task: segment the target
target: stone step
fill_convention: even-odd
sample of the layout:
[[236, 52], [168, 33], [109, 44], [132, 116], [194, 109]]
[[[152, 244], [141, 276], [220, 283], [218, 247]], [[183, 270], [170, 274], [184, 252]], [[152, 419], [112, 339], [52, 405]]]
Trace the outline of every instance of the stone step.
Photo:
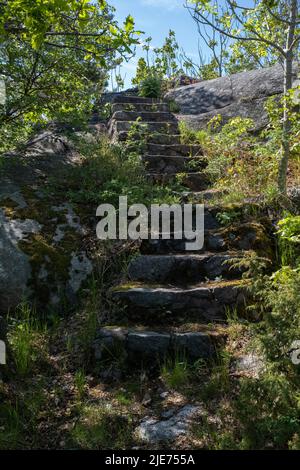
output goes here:
[[[199, 227], [199, 217], [197, 220], [197, 211], [200, 205], [196, 204], [191, 204], [193, 217], [192, 224], [192, 229], [199, 228], [197, 229], [204, 228], [205, 232], [216, 230], [223, 231], [231, 239], [236, 239], [235, 231], [239, 230], [242, 232], [249, 230], [249, 226], [253, 226], [257, 231], [266, 233], [267, 229], [271, 231], [271, 226], [263, 225], [258, 221], [260, 220], [266, 225], [266, 219], [254, 215], [254, 221], [253, 218], [253, 214], [249, 213], [246, 205], [244, 206], [245, 212], [243, 212], [243, 206], [238, 206], [236, 209], [229, 205], [201, 204], [204, 210], [204, 227]], [[173, 235], [173, 226], [174, 216], [177, 210], [170, 208], [170, 225], [171, 235]], [[185, 209], [185, 203], [182, 202], [176, 205], [176, 209], [178, 208], [182, 216]], [[183, 225], [184, 217], [182, 217], [182, 231], [184, 227]], [[259, 219], [254, 222], [255, 218]], [[230, 233], [232, 229], [234, 233]], [[214, 249], [210, 251], [216, 251]], [[196, 225], [197, 222], [198, 228]], [[149, 210], [151, 212], [150, 207]]]
[[[181, 140], [181, 136], [177, 133], [173, 135], [171, 134], [167, 134], [156, 132], [149, 135], [145, 136], [146, 143], [151, 143], [163, 145], [176, 144], [180, 144]], [[128, 137], [128, 132], [126, 131], [121, 131], [116, 135], [113, 137], [116, 138], [120, 141], [126, 141]], [[134, 137], [138, 140], [141, 138], [138, 134], [136, 136], [132, 136]]]
[[[199, 219], [196, 219], [197, 214], [196, 210], [198, 206], [194, 205], [192, 207], [193, 220], [192, 221], [192, 227], [195, 231], [196, 228], [200, 229], [204, 228], [204, 231], [209, 231], [223, 228], [219, 218], [219, 208], [214, 206], [204, 206], [204, 227], [202, 227], [200, 225]], [[170, 226], [170, 234], [173, 239], [175, 234], [174, 231], [174, 216], [177, 211], [170, 208], [169, 214]], [[181, 219], [182, 221], [180, 229], [184, 232], [184, 221], [183, 210], [185, 209], [184, 204], [176, 204], [176, 208], [178, 207], [182, 216]], [[151, 220], [151, 209], [149, 209], [149, 223]], [[136, 214], [129, 218], [130, 220], [136, 218]], [[160, 211], [162, 211], [162, 207], [160, 207]], [[199, 225], [196, 227], [196, 223]], [[178, 228], [175, 229], [178, 230]]]
[[[274, 241], [266, 229], [262, 224], [254, 222], [249, 222], [245, 223], [235, 224], [229, 227], [221, 228], [209, 229], [205, 232], [204, 241], [204, 247], [200, 252], [206, 251], [213, 252], [217, 252], [221, 253], [231, 251], [256, 251], [259, 255], [273, 259], [275, 250]], [[158, 254], [181, 253], [186, 253], [185, 244], [187, 240], [177, 240], [173, 239], [169, 240], [150, 240], [142, 240], [140, 249], [142, 254]], [[213, 225], [213, 218], [210, 223]]]
[[125, 306], [127, 315], [130, 320], [142, 321], [145, 324], [155, 324], [173, 322], [178, 320], [178, 317], [183, 318], [197, 318], [197, 321], [212, 322], [225, 322], [230, 311], [243, 312], [245, 306], [246, 290], [242, 281], [238, 280], [233, 281], [221, 281], [201, 283], [196, 285], [183, 287], [161, 285], [157, 284], [149, 285], [141, 283], [124, 284], [112, 290], [112, 296], [114, 301], [118, 301]]
[[129, 264], [128, 271], [129, 280], [134, 281], [179, 284], [198, 282], [204, 282], [209, 279], [214, 280], [220, 278], [232, 279], [241, 277], [244, 270], [240, 268], [233, 268], [229, 262], [238, 259], [242, 259], [245, 255], [241, 252], [223, 253], [183, 254], [147, 255], [141, 255], [136, 258]]
[[155, 132], [167, 134], [176, 134], [178, 131], [178, 124], [176, 121], [172, 122], [154, 122], [136, 123], [136, 124], [131, 121], [123, 121], [111, 120], [109, 126], [109, 134], [113, 136], [120, 134], [122, 132], [129, 132], [132, 128], [133, 124], [137, 126], [138, 129], [141, 129], [141, 132], [148, 132], [152, 133]]
[[183, 172], [188, 171], [192, 173], [194, 172], [198, 172], [206, 167], [206, 162], [203, 157], [191, 157], [175, 156], [153, 155], [149, 155], [147, 154], [142, 157], [142, 159], [145, 164], [147, 171], [158, 173], [169, 174], [173, 174], [177, 172]]
[[211, 189], [207, 189], [207, 190], [196, 192], [194, 191], [190, 191], [181, 193], [182, 201], [184, 202], [195, 203], [199, 203], [212, 201], [217, 199], [220, 198], [226, 194], [226, 190]]
[[143, 96], [139, 96], [135, 94], [130, 94], [126, 95], [123, 93], [118, 94], [120, 95], [115, 95], [113, 98], [112, 103], [162, 103], [161, 99], [155, 98], [144, 98]]
[[188, 156], [203, 156], [203, 152], [201, 147], [197, 145], [174, 144], [164, 145], [152, 143], [146, 144], [146, 149], [147, 153], [154, 155], [158, 155], [173, 156], [177, 155]]
[[[165, 229], [172, 240], [179, 243], [188, 241], [185, 237], [184, 232], [185, 228], [184, 223], [185, 219], [184, 214], [185, 209], [184, 204], [176, 204], [174, 208], [170, 207], [167, 214], [169, 223], [169, 226]], [[205, 234], [218, 229], [221, 230], [222, 226], [218, 216], [219, 216], [218, 210], [214, 207], [204, 206], [204, 220], [201, 221], [197, 218], [196, 205], [192, 205], [192, 228], [194, 231], [198, 228], [198, 231], [203, 230]], [[152, 218], [151, 209], [149, 209], [148, 226], [148, 236], [151, 237], [151, 224]], [[161, 220], [158, 232], [159, 239], [163, 239], [162, 225]], [[128, 216], [129, 221], [135, 219], [137, 215]], [[161, 204], [158, 208], [161, 214], [163, 211], [163, 206]], [[175, 220], [175, 213], [177, 216], [179, 211], [180, 217], [180, 221], [176, 218]]]
[[[190, 173], [192, 172], [186, 173], [179, 178], [182, 185], [192, 190], [198, 191], [206, 189], [208, 185], [208, 180], [206, 175], [202, 173]], [[177, 180], [177, 172], [165, 174], [154, 172], [148, 172], [147, 177], [155, 183], [163, 185], [169, 183], [173, 180]]]
[[140, 102], [138, 103], [116, 103], [112, 104], [112, 114], [118, 111], [125, 111], [146, 112], [169, 112], [169, 105], [166, 103], [160, 102], [156, 103], [152, 103]]
[[115, 95], [112, 102], [113, 104], [118, 103], [126, 104], [130, 103], [137, 104], [145, 103], [150, 104], [157, 104], [162, 103], [162, 101], [158, 99], [154, 98], [149, 98], [141, 97], [137, 95], [126, 95], [122, 93], [118, 94], [120, 95]]
[[118, 357], [128, 364], [145, 367], [146, 366], [152, 368], [161, 367], [165, 360], [172, 359], [186, 360], [192, 362], [200, 359], [207, 360], [213, 358], [218, 347], [225, 342], [226, 334], [226, 329], [217, 327], [203, 328], [199, 331], [194, 330], [181, 332], [166, 330], [151, 331], [144, 327], [118, 327], [114, 326], [101, 328], [97, 333], [96, 338], [93, 345], [95, 360], [103, 363], [112, 362], [112, 358]]
[[130, 121], [135, 122], [138, 120], [142, 122], [176, 122], [175, 116], [169, 112], [159, 112], [155, 111], [153, 112], [149, 111], [147, 112], [125, 111], [116, 111], [112, 116], [111, 120], [120, 121]]

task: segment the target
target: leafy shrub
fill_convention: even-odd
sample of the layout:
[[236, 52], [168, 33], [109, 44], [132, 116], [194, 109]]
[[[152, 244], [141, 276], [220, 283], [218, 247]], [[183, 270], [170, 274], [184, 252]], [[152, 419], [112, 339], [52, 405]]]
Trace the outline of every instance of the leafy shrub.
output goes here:
[[281, 220], [278, 224], [279, 246], [280, 251], [281, 261], [283, 265], [289, 265], [295, 266], [299, 264], [300, 252], [300, 216], [296, 216], [290, 215]]
[[[224, 191], [224, 199], [229, 201], [264, 195], [266, 200], [273, 201], [278, 197], [277, 183], [278, 165], [278, 159], [280, 155], [280, 144], [281, 134], [276, 120], [272, 117], [270, 126], [258, 135], [254, 135], [252, 131], [254, 124], [251, 119], [245, 119], [237, 117], [222, 125], [221, 115], [214, 117], [208, 124], [206, 129], [196, 131], [188, 127], [186, 123], [180, 123], [181, 142], [185, 144], [197, 144], [202, 146], [208, 163], [205, 172], [214, 187]], [[293, 125], [293, 133], [291, 137], [292, 145], [292, 156], [289, 166], [290, 170], [289, 178], [296, 187], [299, 183], [300, 168], [299, 145], [299, 120]]]
[[139, 90], [139, 94], [141, 97], [157, 99], [161, 97], [162, 89], [162, 79], [157, 76], [153, 75], [146, 78], [140, 83]]
[[271, 279], [265, 282], [265, 287], [261, 293], [266, 310], [265, 319], [266, 317], [266, 334], [262, 338], [266, 353], [271, 359], [278, 362], [278, 367], [288, 370], [293, 370], [293, 366], [291, 362], [290, 353], [291, 344], [296, 340], [300, 340], [300, 271], [299, 267], [294, 269], [288, 266], [284, 266], [272, 275]]
[[268, 444], [277, 449], [282, 449], [287, 447], [288, 443], [296, 433], [300, 431], [298, 419], [299, 413], [299, 402], [297, 388], [290, 383], [288, 377], [276, 372], [271, 373], [266, 373], [257, 381], [249, 379], [242, 380], [240, 385], [238, 397], [234, 403], [234, 415], [238, 417], [239, 423], [240, 444], [242, 448], [253, 449], [265, 448]]
[[[299, 216], [289, 215], [279, 222], [278, 233], [281, 259], [285, 264], [270, 276], [265, 275], [265, 269], [251, 269], [253, 280], [252, 287], [257, 299], [256, 308], [263, 311], [263, 320], [260, 324], [247, 326], [252, 345], [264, 360], [264, 366], [257, 377], [241, 377], [238, 381], [230, 375], [229, 361], [225, 359], [221, 368], [213, 367], [208, 381], [202, 391], [202, 397], [207, 402], [219, 397], [219, 405], [213, 410], [217, 418], [215, 423], [208, 420], [194, 427], [195, 436], [201, 440], [207, 448], [214, 449], [300, 449], [300, 427], [299, 420], [300, 404], [299, 395], [300, 375], [299, 366], [293, 364], [291, 356], [294, 341], [300, 339], [300, 265], [299, 260], [293, 251], [299, 240]], [[292, 251], [286, 246], [291, 243]], [[263, 261], [258, 259], [256, 263]]]

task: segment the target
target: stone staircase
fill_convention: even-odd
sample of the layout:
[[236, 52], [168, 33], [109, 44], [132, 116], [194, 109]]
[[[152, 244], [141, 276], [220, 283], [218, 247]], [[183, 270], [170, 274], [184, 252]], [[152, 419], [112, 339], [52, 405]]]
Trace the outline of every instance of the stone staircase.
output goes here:
[[[246, 290], [241, 281], [242, 269], [230, 267], [230, 261], [243, 257], [248, 250], [264, 251], [268, 235], [263, 225], [246, 219], [229, 227], [223, 227], [217, 217], [221, 207], [207, 206], [205, 210], [205, 242], [203, 250], [194, 252], [185, 251], [185, 240], [145, 240], [141, 242], [141, 254], [129, 264], [127, 281], [112, 290], [113, 300], [125, 308], [124, 312], [125, 326], [101, 328], [95, 343], [96, 359], [103, 359], [108, 352], [117, 351], [126, 356], [126, 360], [145, 365], [151, 366], [163, 361], [166, 356], [180, 354], [192, 361], [211, 358], [218, 346], [226, 338], [226, 324], [228, 316], [232, 313], [242, 315], [245, 310]], [[182, 172], [188, 172], [184, 182], [197, 197], [207, 186], [206, 177], [200, 172], [206, 163], [200, 146], [181, 144], [177, 120], [169, 111], [167, 104], [153, 100], [129, 96], [119, 96], [113, 104], [113, 114], [109, 124], [109, 135], [114, 140], [125, 141], [133, 121], [139, 118], [138, 125], [145, 124], [152, 131], [147, 140], [143, 157], [149, 177], [156, 181], [164, 182]], [[198, 165], [194, 165], [194, 160], [198, 160]]]
[[[184, 145], [180, 143], [180, 137], [178, 123], [174, 115], [169, 111], [168, 104], [149, 99], [132, 96], [125, 97], [121, 95], [120, 97], [115, 97], [115, 101], [112, 106], [112, 117], [108, 126], [110, 138], [114, 141], [126, 141], [129, 132], [133, 124], [143, 132], [143, 126], [147, 126], [147, 139], [145, 143], [145, 152], [142, 158], [145, 164], [148, 175], [154, 182], [165, 183], [175, 177], [179, 173], [185, 173], [183, 184], [193, 190], [198, 191], [205, 189], [207, 185], [206, 179], [203, 175], [199, 175], [199, 171], [205, 166], [205, 159], [203, 155], [202, 150], [199, 145]], [[137, 134], [137, 138], [141, 137]]]

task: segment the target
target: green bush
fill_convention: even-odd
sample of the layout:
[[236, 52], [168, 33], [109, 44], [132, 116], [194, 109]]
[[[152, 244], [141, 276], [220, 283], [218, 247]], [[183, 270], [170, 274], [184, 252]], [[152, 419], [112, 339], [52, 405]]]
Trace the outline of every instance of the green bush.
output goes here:
[[[186, 123], [180, 123], [181, 142], [185, 144], [194, 144], [201, 145], [207, 161], [205, 172], [208, 178], [215, 188], [224, 192], [223, 200], [228, 202], [242, 200], [248, 197], [263, 196], [268, 203], [278, 199], [277, 177], [278, 171], [278, 159], [280, 155], [280, 134], [273, 124], [264, 131], [255, 135], [252, 131], [255, 126], [252, 120], [236, 117], [222, 124], [222, 117], [217, 114], [207, 125], [206, 129], [196, 131], [188, 127]], [[292, 155], [289, 166], [290, 174], [289, 179], [295, 187], [299, 185], [300, 163], [298, 146], [299, 134], [299, 129], [293, 126], [293, 132], [291, 136], [292, 146]]]
[[280, 254], [282, 265], [289, 265], [296, 266], [299, 264], [300, 254], [300, 216], [289, 215], [283, 219], [278, 223], [279, 245]]
[[162, 89], [162, 79], [157, 76], [149, 76], [140, 83], [139, 90], [139, 94], [141, 97], [157, 99], [161, 97]]

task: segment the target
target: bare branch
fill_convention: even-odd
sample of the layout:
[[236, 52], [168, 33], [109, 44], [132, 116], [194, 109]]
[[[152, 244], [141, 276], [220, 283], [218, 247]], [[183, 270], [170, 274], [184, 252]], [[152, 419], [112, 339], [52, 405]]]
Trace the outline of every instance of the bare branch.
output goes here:
[[[270, 7], [267, 6], [269, 5], [265, 5], [268, 12], [273, 18], [282, 23], [284, 23], [290, 25], [291, 23], [290, 21], [281, 17], [274, 13]], [[296, 21], [296, 25], [300, 25], [300, 20], [298, 21]]]
[[286, 54], [285, 50], [274, 42], [264, 38], [255, 31], [250, 32], [256, 36], [242, 36], [236, 35], [223, 29], [216, 25], [215, 25], [196, 8], [195, 9], [191, 7], [187, 6], [185, 7], [193, 12], [192, 15], [195, 21], [205, 25], [209, 25], [211, 27], [216, 29], [219, 33], [223, 34], [232, 39], [243, 41], [248, 41], [261, 42], [268, 45], [276, 50], [281, 53], [284, 57]]
[[45, 36], [76, 36], [81, 37], [79, 36], [86, 37], [100, 37], [107, 33], [107, 30], [104, 31], [100, 33], [81, 33], [77, 31], [71, 32], [66, 32], [68, 31], [62, 32], [47, 32], [46, 31]]

